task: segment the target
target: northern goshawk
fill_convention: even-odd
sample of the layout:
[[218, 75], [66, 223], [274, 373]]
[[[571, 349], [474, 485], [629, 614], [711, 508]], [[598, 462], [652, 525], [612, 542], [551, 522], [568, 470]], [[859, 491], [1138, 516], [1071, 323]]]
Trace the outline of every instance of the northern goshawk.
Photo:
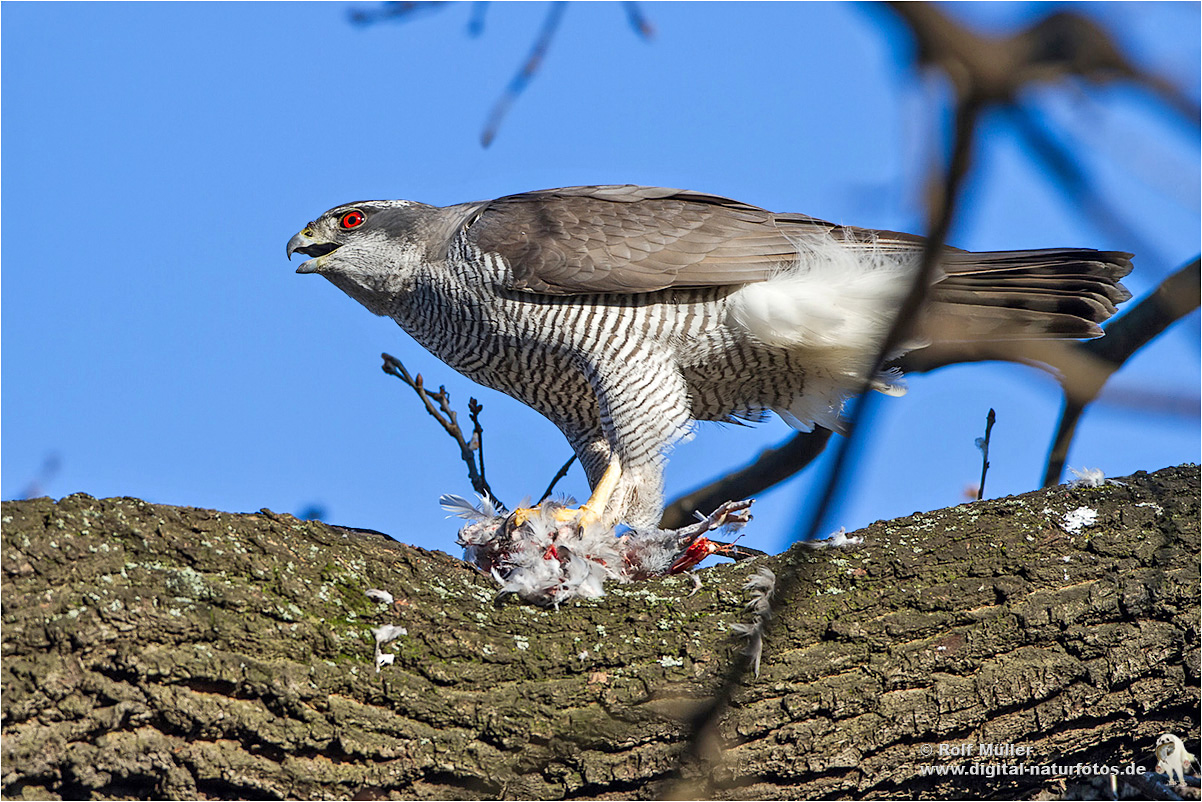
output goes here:
[[[530, 405], [561, 429], [583, 465], [594, 494], [581, 516], [643, 528], [656, 526], [662, 510], [664, 452], [698, 420], [757, 419], [771, 411], [802, 431], [817, 425], [838, 430], [844, 400], [862, 385], [920, 262], [924, 240], [916, 236], [837, 225], [800, 214], [779, 214], [723, 197], [668, 188], [621, 185], [552, 189], [445, 207], [400, 200], [362, 201], [332, 208], [290, 239], [286, 252], [312, 256], [296, 272], [321, 274], [376, 315], [390, 316], [421, 344], [460, 373]], [[1130, 254], [1074, 248], [974, 253], [948, 247], [943, 252], [920, 319], [898, 353], [932, 343], [1091, 338], [1129, 295], [1118, 281], [1131, 270]], [[877, 390], [899, 392], [897, 372], [871, 377]]]

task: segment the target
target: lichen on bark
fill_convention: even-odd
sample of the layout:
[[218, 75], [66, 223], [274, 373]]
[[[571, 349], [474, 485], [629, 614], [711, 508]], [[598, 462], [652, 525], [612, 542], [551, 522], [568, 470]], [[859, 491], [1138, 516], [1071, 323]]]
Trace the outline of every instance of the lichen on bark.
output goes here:
[[[686, 576], [611, 587], [606, 598], [550, 609], [495, 601], [494, 582], [453, 557], [368, 534], [268, 512], [244, 515], [80, 495], [3, 503], [3, 797], [8, 798], [301, 798], [646, 797], [683, 792], [727, 798], [1030, 796], [1042, 781], [920, 777], [921, 745], [973, 741], [1031, 745], [1033, 762], [1149, 762], [1155, 735], [1170, 730], [1196, 744], [1199, 671], [1198, 468], [1185, 465], [1091, 489], [1061, 487], [873, 524], [858, 549], [814, 551], [798, 547], [782, 555], [707, 569], [698, 594]], [[765, 646], [760, 679], [747, 675], [720, 727], [726, 753], [719, 763], [678, 772], [688, 719], [714, 691], [740, 644], [730, 627], [745, 619], [743, 581], [761, 566], [781, 571], [788, 563], [805, 579], [774, 607], [778, 623]], [[385, 645], [395, 662], [376, 672], [372, 629], [387, 623], [409, 633]], [[1096, 511], [1094, 522], [1076, 529], [1066, 515], [1082, 507]], [[392, 592], [392, 606], [369, 600], [369, 587]]]

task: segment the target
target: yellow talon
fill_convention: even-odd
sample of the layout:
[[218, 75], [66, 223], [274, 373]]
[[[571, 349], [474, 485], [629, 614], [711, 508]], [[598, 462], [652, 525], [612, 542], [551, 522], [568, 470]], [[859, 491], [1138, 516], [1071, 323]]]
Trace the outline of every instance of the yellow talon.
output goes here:
[[[563, 508], [554, 511], [554, 518], [559, 523], [575, 522], [579, 528], [598, 522], [617, 488], [621, 475], [621, 469], [618, 459], [613, 457], [589, 499], [579, 509]], [[519, 508], [512, 513], [508, 521], [508, 526], [512, 528], [521, 527], [536, 514], [538, 508]]]
[[602, 476], [587, 502], [580, 508], [578, 522], [581, 527], [597, 522], [608, 505], [617, 487], [621, 477], [621, 470], [619, 461], [615, 455], [611, 460]]

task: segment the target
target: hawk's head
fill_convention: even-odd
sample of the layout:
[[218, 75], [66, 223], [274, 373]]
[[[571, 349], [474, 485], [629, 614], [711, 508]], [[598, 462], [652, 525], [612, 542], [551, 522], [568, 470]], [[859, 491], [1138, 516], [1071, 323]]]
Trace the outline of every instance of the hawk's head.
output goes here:
[[324, 213], [289, 240], [286, 251], [290, 260], [294, 252], [313, 257], [300, 265], [295, 272], [321, 274], [349, 295], [377, 314], [389, 314], [383, 305], [397, 288], [388, 286], [406, 273], [406, 267], [418, 261], [425, 238], [425, 224], [435, 207], [410, 201], [392, 200], [357, 202], [336, 207]]

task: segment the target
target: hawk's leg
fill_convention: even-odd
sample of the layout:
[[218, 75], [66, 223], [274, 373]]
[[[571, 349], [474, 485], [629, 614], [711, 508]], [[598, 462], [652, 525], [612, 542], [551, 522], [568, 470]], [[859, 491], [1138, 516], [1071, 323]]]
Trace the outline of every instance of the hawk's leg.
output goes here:
[[[580, 368], [596, 398], [596, 406], [590, 408], [590, 419], [579, 420], [584, 426], [566, 426], [557, 421], [573, 446], [589, 479], [593, 494], [579, 509], [559, 509], [554, 512], [556, 522], [582, 528], [596, 523], [611, 528], [622, 522], [634, 528], [654, 528], [662, 512], [664, 449], [689, 431], [689, 407], [687, 385], [668, 354], [654, 349], [641, 353], [623, 353], [620, 370], [609, 363], [600, 366], [584, 360]], [[519, 527], [533, 516], [533, 510], [521, 510], [511, 518], [510, 527]]]

